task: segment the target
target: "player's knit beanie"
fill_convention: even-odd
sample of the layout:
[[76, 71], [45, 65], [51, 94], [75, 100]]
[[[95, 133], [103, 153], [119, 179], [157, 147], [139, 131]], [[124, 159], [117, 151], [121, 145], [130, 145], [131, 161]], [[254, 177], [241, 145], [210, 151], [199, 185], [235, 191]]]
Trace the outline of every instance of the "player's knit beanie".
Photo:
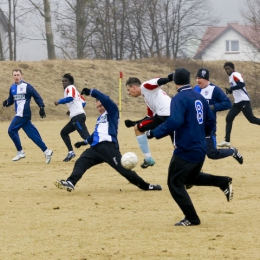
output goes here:
[[174, 84], [181, 85], [185, 85], [190, 84], [190, 72], [184, 68], [179, 68], [175, 70], [173, 80], [176, 83]]
[[202, 68], [198, 70], [196, 77], [202, 78], [208, 80], [209, 80], [209, 71], [206, 69]]

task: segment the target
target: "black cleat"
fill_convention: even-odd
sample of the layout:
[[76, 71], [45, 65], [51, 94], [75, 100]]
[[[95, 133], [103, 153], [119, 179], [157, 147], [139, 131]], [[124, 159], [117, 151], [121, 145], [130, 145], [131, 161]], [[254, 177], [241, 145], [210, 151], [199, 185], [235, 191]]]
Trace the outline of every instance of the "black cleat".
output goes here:
[[56, 180], [54, 183], [58, 188], [68, 190], [66, 191], [71, 192], [73, 189], [74, 191], [74, 186], [70, 181], [60, 180]]
[[179, 222], [175, 223], [174, 227], [175, 226], [195, 226], [200, 224], [201, 223], [195, 224], [191, 223], [189, 220], [185, 219], [184, 219]]
[[72, 152], [69, 152], [65, 159], [62, 161], [67, 162], [69, 161], [76, 156], [74, 152], [70, 153]]
[[233, 158], [237, 160], [239, 163], [239, 164], [243, 164], [243, 158], [241, 154], [239, 152], [235, 147], [232, 147], [230, 148], [234, 150]]
[[233, 196], [232, 180], [232, 178], [228, 178], [228, 180], [227, 185], [223, 188], [221, 188], [224, 193], [226, 197], [228, 202], [230, 202], [232, 200]]
[[150, 184], [148, 190], [162, 190], [162, 187], [160, 185], [156, 184]]

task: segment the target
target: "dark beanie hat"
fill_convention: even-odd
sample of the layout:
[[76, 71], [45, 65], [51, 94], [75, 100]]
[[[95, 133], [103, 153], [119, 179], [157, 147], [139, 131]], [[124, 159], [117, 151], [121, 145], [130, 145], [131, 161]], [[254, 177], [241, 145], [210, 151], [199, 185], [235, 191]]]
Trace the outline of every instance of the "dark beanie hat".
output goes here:
[[190, 84], [190, 72], [184, 68], [179, 68], [175, 70], [173, 80], [175, 84], [179, 85], [183, 85]]
[[206, 69], [202, 68], [198, 70], [196, 77], [202, 78], [208, 80], [209, 80], [209, 71]]

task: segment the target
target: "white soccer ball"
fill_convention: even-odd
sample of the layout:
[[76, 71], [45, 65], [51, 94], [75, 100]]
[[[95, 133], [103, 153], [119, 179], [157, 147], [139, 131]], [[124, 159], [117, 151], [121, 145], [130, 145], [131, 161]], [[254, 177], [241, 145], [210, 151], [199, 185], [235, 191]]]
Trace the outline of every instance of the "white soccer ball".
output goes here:
[[136, 154], [132, 152], [128, 152], [124, 154], [123, 155], [121, 158], [121, 162], [122, 166], [126, 169], [132, 169], [136, 166], [138, 162], [138, 158]]

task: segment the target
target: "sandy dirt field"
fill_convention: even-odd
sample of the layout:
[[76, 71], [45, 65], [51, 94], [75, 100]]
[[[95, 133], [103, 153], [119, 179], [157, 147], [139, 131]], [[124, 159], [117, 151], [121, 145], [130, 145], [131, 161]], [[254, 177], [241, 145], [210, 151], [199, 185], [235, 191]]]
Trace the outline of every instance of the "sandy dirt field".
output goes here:
[[[26, 158], [16, 162], [11, 162], [17, 151], [7, 133], [9, 122], [1, 122], [0, 171], [1, 184], [0, 193], [1, 202], [0, 215], [0, 260], [27, 259], [49, 259], [102, 260], [143, 259], [147, 260], [190, 259], [200, 260], [207, 259], [260, 259], [259, 218], [260, 193], [259, 188], [260, 179], [259, 126], [249, 124], [243, 116], [239, 115], [234, 122], [231, 143], [240, 150], [244, 158], [244, 164], [240, 165], [231, 157], [216, 161], [206, 159], [203, 172], [233, 177], [234, 199], [228, 203], [222, 191], [213, 187], [193, 187], [189, 192], [202, 223], [194, 227], [174, 227], [175, 223], [183, 218], [182, 213], [171, 197], [166, 184], [168, 164], [172, 153], [170, 138], [149, 141], [151, 149], [157, 165], [144, 170], [139, 166], [135, 169], [146, 181], [162, 184], [163, 191], [143, 191], [130, 184], [109, 166], [104, 164], [90, 169], [83, 177], [72, 193], [58, 189], [52, 183], [57, 179], [66, 179], [72, 171], [75, 160], [67, 163], [62, 162], [67, 153], [59, 133], [67, 121], [32, 120], [39, 130], [43, 139], [49, 148], [55, 151], [50, 165], [46, 165], [43, 153], [21, 130], [20, 134]], [[143, 159], [132, 129], [126, 129], [122, 119], [119, 130], [119, 139], [122, 153], [130, 151], [136, 152], [139, 157], [139, 164]], [[225, 114], [218, 115], [218, 141], [222, 141], [224, 136]], [[94, 127], [95, 118], [87, 118], [87, 125], [91, 133]], [[81, 139], [76, 132], [70, 136], [73, 143]], [[76, 150], [77, 158], [84, 148]]]

